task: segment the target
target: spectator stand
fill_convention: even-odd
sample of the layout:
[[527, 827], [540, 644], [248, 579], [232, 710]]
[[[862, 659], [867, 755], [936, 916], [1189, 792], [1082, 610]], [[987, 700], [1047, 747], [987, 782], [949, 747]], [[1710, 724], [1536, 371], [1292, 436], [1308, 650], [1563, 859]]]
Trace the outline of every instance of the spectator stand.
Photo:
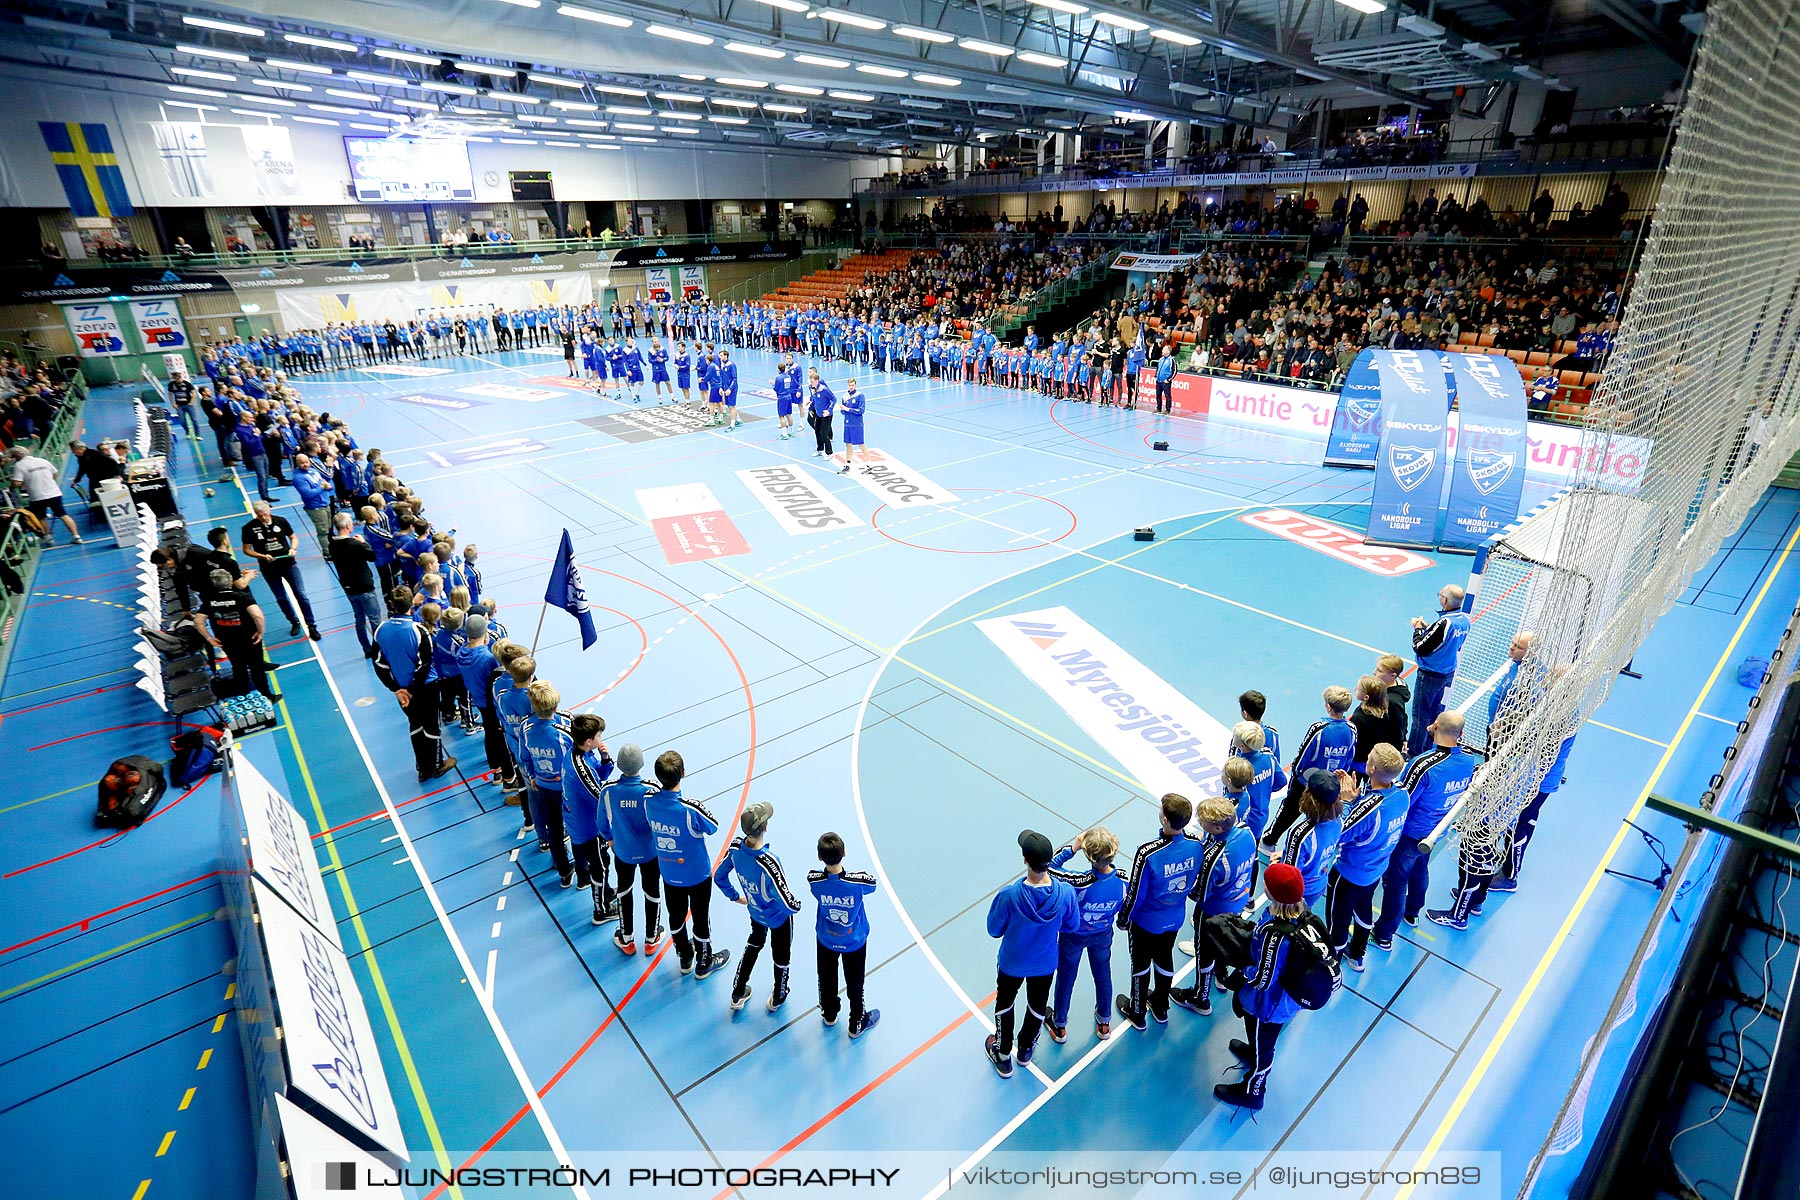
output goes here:
[[[4, 673], [13, 645], [16, 623], [31, 585], [42, 550], [38, 538], [18, 519], [17, 510], [9, 509], [0, 518], [0, 610], [0, 674]], [[74, 373], [65, 385], [59, 409], [49, 430], [37, 447], [37, 453], [61, 469], [67, 457], [68, 446], [80, 429], [87, 393], [79, 373]]]

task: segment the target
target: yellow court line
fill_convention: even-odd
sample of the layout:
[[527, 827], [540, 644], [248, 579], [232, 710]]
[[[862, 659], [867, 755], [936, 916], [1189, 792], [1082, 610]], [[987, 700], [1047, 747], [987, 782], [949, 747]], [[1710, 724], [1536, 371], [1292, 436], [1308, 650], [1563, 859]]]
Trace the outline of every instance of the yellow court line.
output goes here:
[[4, 1000], [16, 994], [26, 991], [113, 956], [133, 949], [149, 942], [214, 918], [213, 912], [207, 912], [190, 918], [42, 975], [36, 978], [0, 991], [0, 1000]]
[[181, 1101], [178, 1106], [178, 1111], [186, 1111], [190, 1105], [195, 1096], [197, 1091], [197, 1087], [190, 1087], [186, 1091]]
[[[449, 1172], [455, 1168], [438, 1127], [415, 1062], [400, 1024], [396, 1008], [387, 988], [357, 901], [352, 890], [305, 756], [285, 697], [276, 701], [315, 817], [318, 823], [334, 877], [349, 912], [352, 925], [361, 947], [364, 960], [430, 1141], [441, 1168]], [[243, 500], [246, 513], [254, 513], [241, 479], [233, 467], [233, 480]], [[450, 1194], [461, 1199], [460, 1189], [452, 1184]]]
[[195, 1070], [203, 1070], [208, 1067], [214, 1050], [210, 1047], [203, 1050]]
[[170, 1130], [164, 1136], [159, 1147], [154, 1156], [158, 1158], [163, 1157], [169, 1149], [176, 1135], [176, 1130]]
[[215, 1035], [222, 1030], [226, 1020], [226, 1014], [221, 1013], [217, 1018], [213, 1027], [212, 1031]]
[[1596, 719], [1590, 718], [1588, 724], [1663, 748], [1667, 748], [1669, 744], [1632, 731], [1602, 722]]
[[140, 1182], [133, 1194], [132, 1200], [142, 1200], [151, 1185], [151, 1180], [147, 1178]]
[[914, 644], [940, 633], [978, 619], [1000, 609], [1013, 606], [1041, 593], [1072, 582], [1110, 566], [1118, 566], [1126, 560], [1154, 549], [1159, 545], [1167, 545], [1195, 532], [1254, 510], [1256, 505], [1232, 510], [1176, 534], [1172, 537], [1159, 542], [1154, 541], [1111, 560], [1106, 560], [1076, 574], [1043, 586], [981, 611], [920, 634], [910, 640]]
[[[1474, 1068], [1413, 1167], [1414, 1178], [1427, 1170], [1469, 1103], [1556, 958], [1626, 838], [1676, 751], [1710, 692], [1800, 538], [1800, 529], [1796, 529], [1690, 707], [1671, 743], [1667, 747], [1617, 832]], [[1395, 1200], [1407, 1200], [1418, 1184], [1410, 1183], [1396, 1194]]]

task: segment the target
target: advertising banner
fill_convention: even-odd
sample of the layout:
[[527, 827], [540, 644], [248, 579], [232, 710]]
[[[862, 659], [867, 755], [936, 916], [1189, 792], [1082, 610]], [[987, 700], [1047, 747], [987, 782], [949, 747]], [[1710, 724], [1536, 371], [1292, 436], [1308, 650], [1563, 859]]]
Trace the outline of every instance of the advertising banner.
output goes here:
[[1349, 369], [1342, 385], [1327, 442], [1324, 465], [1374, 469], [1382, 432], [1382, 399], [1379, 373], [1376, 365], [1379, 356], [1390, 352], [1370, 348], [1360, 352]]
[[116, 308], [112, 303], [71, 303], [62, 306], [66, 322], [82, 358], [94, 358], [124, 355], [127, 350]]
[[1370, 542], [1422, 546], [1435, 544], [1448, 451], [1448, 394], [1442, 362], [1436, 352], [1392, 351], [1377, 361], [1384, 412], [1367, 538]]
[[646, 268], [645, 273], [647, 299], [658, 304], [669, 304], [672, 300], [672, 290], [671, 269], [667, 266]]
[[161, 351], [172, 352], [191, 348], [176, 301], [171, 298], [130, 301], [129, 307], [134, 324], [141, 337], [145, 352]]
[[275, 125], [262, 126], [246, 124], [239, 127], [244, 139], [250, 161], [252, 177], [259, 195], [274, 198], [292, 197], [299, 192], [298, 172], [289, 129]]
[[683, 265], [680, 269], [681, 300], [687, 301], [704, 296], [706, 292], [705, 268], [697, 265]]
[[1508, 360], [1494, 356], [1450, 352], [1441, 355], [1452, 371], [1459, 419], [1442, 542], [1443, 546], [1474, 550], [1497, 530], [1513, 521], [1519, 513], [1527, 458], [1528, 425], [1522, 377]]
[[1198, 256], [1190, 254], [1160, 255], [1150, 254], [1122, 253], [1117, 255], [1111, 265], [1112, 269], [1150, 273], [1168, 273], [1192, 262]]

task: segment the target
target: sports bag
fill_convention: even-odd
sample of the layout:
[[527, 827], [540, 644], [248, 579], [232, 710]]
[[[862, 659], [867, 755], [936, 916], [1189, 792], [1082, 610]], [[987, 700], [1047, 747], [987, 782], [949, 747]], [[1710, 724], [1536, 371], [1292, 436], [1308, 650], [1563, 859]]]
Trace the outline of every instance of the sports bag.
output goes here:
[[1314, 1011], [1323, 1008], [1342, 987], [1342, 976], [1338, 958], [1330, 946], [1328, 933], [1322, 921], [1314, 914], [1308, 913], [1297, 922], [1273, 921], [1271, 926], [1281, 926], [1288, 939], [1287, 950], [1280, 980], [1281, 989], [1303, 1008]]
[[95, 816], [95, 825], [125, 829], [136, 827], [146, 819], [166, 789], [163, 765], [147, 757], [134, 755], [115, 760], [98, 784], [98, 801]]
[[169, 770], [170, 781], [177, 787], [185, 789], [197, 784], [215, 769], [220, 760], [221, 735], [219, 730], [208, 727], [185, 730], [171, 737], [170, 744], [173, 755]]

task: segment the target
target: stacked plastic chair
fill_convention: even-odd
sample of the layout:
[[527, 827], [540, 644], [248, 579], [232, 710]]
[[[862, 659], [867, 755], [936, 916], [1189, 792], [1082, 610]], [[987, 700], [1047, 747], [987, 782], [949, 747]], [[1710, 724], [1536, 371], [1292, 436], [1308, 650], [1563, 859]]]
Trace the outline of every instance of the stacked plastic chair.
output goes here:
[[[136, 666], [139, 677], [134, 685], [145, 692], [161, 710], [177, 717], [214, 706], [218, 701], [211, 688], [210, 656], [203, 647], [164, 653], [146, 639], [138, 644]], [[140, 535], [136, 556], [139, 623], [145, 632], [168, 631], [172, 623], [187, 616], [177, 591], [163, 582], [162, 574], [149, 557], [159, 546], [174, 551], [188, 545], [188, 536], [184, 522], [173, 518], [160, 528], [147, 505], [137, 506]]]

